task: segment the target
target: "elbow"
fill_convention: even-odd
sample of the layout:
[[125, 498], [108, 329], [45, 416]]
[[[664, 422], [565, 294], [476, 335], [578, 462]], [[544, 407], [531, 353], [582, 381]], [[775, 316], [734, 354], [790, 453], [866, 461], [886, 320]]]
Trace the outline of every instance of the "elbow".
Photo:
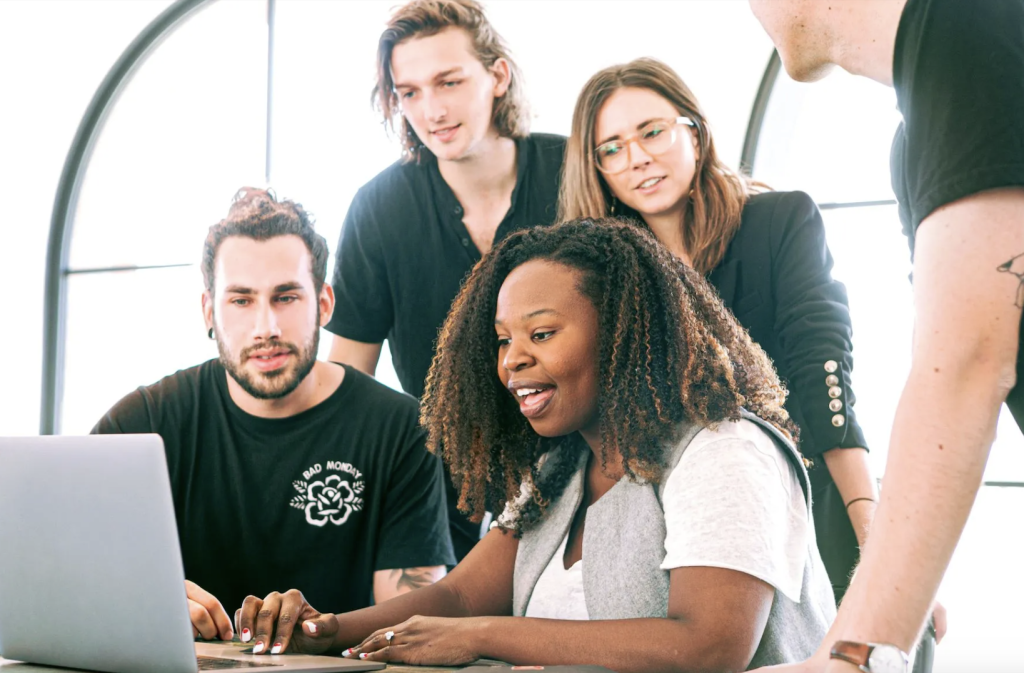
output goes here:
[[[686, 639], [690, 644], [685, 655], [678, 647], [669, 647], [662, 651], [662, 656], [647, 670], [659, 670], [674, 673], [739, 673], [748, 669], [756, 651], [758, 642], [751, 643], [749, 639], [732, 637], [700, 637], [690, 633]], [[703, 644], [695, 650], [691, 644], [699, 642]]]
[[918, 349], [915, 355], [910, 377], [932, 386], [948, 387], [962, 392], [990, 397], [994, 403], [1002, 404], [1017, 382], [1017, 362], [1018, 352], [1016, 335], [1011, 343], [993, 339], [983, 339], [974, 344], [961, 344], [957, 347], [929, 353], [926, 349]]

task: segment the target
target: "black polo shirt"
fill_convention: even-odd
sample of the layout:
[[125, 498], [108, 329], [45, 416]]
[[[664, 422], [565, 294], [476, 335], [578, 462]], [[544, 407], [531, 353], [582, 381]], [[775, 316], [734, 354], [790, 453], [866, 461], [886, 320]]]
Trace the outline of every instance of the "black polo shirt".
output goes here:
[[[462, 220], [464, 210], [439, 171], [436, 159], [426, 151], [421, 162], [394, 163], [358, 191], [347, 213], [337, 250], [333, 283], [337, 306], [327, 329], [338, 336], [366, 343], [377, 343], [388, 340], [398, 378], [406, 392], [420, 398], [434, 351], [436, 337], [466, 275], [481, 256]], [[515, 230], [554, 223], [565, 139], [558, 135], [534, 134], [517, 141], [517, 177], [510, 208], [496, 231], [495, 244]]]
[[[388, 340], [397, 375], [405, 392], [421, 398], [439, 331], [466, 275], [481, 256], [462, 220], [463, 209], [439, 171], [436, 159], [426, 151], [421, 162], [395, 163], [361, 188], [349, 208], [339, 241], [332, 284], [336, 295], [336, 309], [326, 329], [344, 338], [373, 344]], [[517, 179], [509, 209], [495, 233], [495, 244], [516, 230], [554, 223], [566, 138], [557, 135], [533, 134], [517, 141]], [[480, 538], [480, 525], [471, 522], [457, 510], [455, 490], [446, 471], [446, 486], [452, 541], [457, 559], [461, 560]]]

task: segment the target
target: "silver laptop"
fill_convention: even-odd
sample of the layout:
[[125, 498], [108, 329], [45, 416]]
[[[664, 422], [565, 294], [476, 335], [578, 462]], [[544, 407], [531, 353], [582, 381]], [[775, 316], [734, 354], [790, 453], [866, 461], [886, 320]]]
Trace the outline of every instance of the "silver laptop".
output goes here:
[[322, 656], [246, 654], [251, 647], [235, 643], [194, 643], [184, 586], [184, 576], [163, 442], [158, 435], [100, 435], [96, 436], [0, 438], [0, 656], [12, 660], [117, 673], [194, 673], [201, 668], [259, 668], [269, 673], [298, 670], [309, 672], [381, 670], [383, 664]]

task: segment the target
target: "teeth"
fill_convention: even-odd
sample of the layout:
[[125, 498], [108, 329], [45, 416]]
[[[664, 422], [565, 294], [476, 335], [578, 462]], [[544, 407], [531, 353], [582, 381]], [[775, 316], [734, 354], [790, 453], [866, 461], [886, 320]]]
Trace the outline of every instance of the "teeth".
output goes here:
[[541, 392], [539, 389], [522, 389], [516, 390], [516, 394], [520, 397], [524, 397], [530, 394]]
[[647, 188], [657, 183], [662, 178], [651, 178], [640, 184], [640, 188]]

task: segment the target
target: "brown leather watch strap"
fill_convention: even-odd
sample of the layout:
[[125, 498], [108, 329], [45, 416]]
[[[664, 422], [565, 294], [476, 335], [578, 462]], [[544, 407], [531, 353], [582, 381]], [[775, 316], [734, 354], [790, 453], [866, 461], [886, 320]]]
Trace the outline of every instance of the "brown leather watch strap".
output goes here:
[[872, 649], [871, 645], [849, 641], [836, 641], [830, 651], [830, 658], [844, 661], [862, 667], [866, 667]]

